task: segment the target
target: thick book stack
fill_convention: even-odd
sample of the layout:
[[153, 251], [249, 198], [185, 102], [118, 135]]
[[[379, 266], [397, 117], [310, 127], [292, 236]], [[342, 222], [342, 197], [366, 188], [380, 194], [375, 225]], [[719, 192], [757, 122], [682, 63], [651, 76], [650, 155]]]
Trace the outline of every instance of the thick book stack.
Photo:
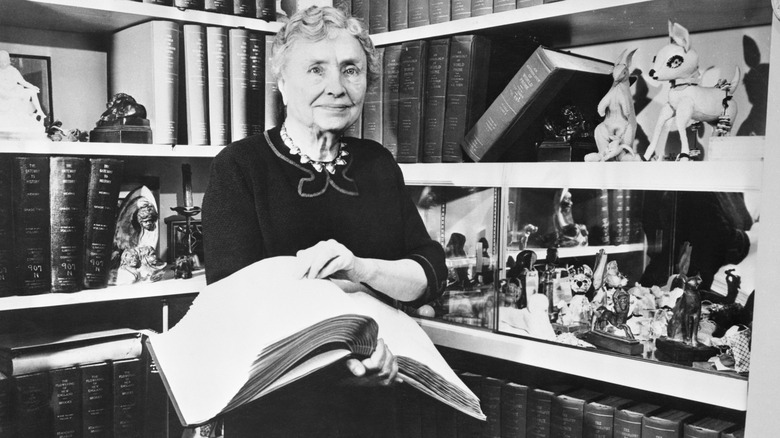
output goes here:
[[7, 180], [0, 188], [0, 210], [6, 212], [0, 225], [0, 235], [5, 236], [0, 251], [0, 296], [29, 295], [53, 292], [74, 292], [87, 288], [102, 288], [107, 285], [109, 263], [111, 255], [119, 189], [122, 176], [123, 162], [117, 159], [103, 158], [88, 159], [77, 157], [60, 156], [54, 157], [34, 156], [32, 157], [0, 157], [0, 179]]
[[0, 381], [0, 436], [39, 437], [51, 436], [68, 437], [112, 436], [116, 438], [135, 438], [161, 436], [168, 424], [159, 423], [155, 426], [158, 432], [150, 434], [144, 433], [145, 421], [144, 406], [154, 406], [153, 399], [165, 396], [164, 392], [147, 392], [146, 360], [143, 356], [141, 333], [127, 329], [113, 329], [75, 334], [23, 334], [0, 337], [0, 361], [3, 377]]
[[143, 0], [143, 3], [148, 3], [166, 6], [172, 6], [182, 10], [186, 9], [199, 10], [216, 13], [262, 19], [269, 22], [276, 21], [277, 15], [276, 2], [271, 0]]
[[227, 28], [194, 24], [180, 24], [164, 20], [153, 20], [124, 29], [112, 35], [109, 59], [109, 94], [126, 93], [146, 108], [152, 131], [153, 142], [159, 144], [224, 145], [275, 126], [283, 110], [281, 100], [274, 92], [275, 82], [267, 67], [273, 36], [241, 28]]

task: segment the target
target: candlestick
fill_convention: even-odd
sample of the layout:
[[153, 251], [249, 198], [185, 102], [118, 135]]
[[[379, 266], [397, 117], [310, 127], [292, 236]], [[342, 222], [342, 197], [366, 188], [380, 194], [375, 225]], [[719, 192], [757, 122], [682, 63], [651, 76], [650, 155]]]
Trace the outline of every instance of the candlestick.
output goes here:
[[191, 171], [191, 167], [187, 162], [182, 165], [182, 175], [185, 207], [190, 207], [194, 206], [192, 194]]

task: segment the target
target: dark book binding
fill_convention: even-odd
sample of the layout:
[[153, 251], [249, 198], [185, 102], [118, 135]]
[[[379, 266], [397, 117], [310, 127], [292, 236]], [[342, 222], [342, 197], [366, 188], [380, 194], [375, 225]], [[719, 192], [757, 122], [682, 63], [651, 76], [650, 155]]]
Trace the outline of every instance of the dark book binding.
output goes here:
[[185, 9], [204, 10], [204, 0], [173, 0], [173, 6], [179, 9]]
[[485, 107], [485, 97], [487, 86], [487, 71], [490, 49], [490, 40], [483, 36], [474, 35], [451, 36], [450, 54], [448, 68], [444, 137], [442, 157], [442, 162], [463, 162], [463, 155], [459, 144], [472, 125], [482, 113]]
[[426, 61], [425, 86], [422, 127], [423, 131], [422, 161], [428, 163], [435, 163], [442, 162], [442, 154], [444, 138], [444, 126], [447, 90], [447, 74], [449, 61], [450, 41], [449, 37], [429, 41]]
[[0, 375], [0, 437], [5, 438], [12, 438], [17, 436], [15, 428], [16, 424], [14, 409], [15, 408], [14, 395], [14, 380], [3, 375]]
[[143, 3], [155, 4], [165, 6], [172, 6], [174, 1], [170, 0], [143, 0]]
[[370, 13], [368, 22], [370, 34], [374, 34], [388, 32], [389, 28], [389, 0], [368, 0]]
[[278, 85], [270, 61], [272, 54], [274, 35], [265, 35], [265, 41], [266, 47], [265, 80], [264, 119], [264, 128], [267, 130], [280, 125], [284, 119], [284, 107], [281, 94], [279, 90]]
[[398, 147], [396, 160], [400, 163], [415, 163], [421, 160], [421, 145], [423, 141], [422, 121], [424, 117], [423, 111], [425, 75], [425, 65], [420, 61], [427, 58], [427, 41], [416, 40], [403, 43], [400, 60], [399, 98], [398, 121]]
[[528, 392], [528, 413], [526, 427], [526, 436], [530, 438], [548, 438], [551, 436], [552, 404], [553, 399], [558, 395], [569, 390], [566, 388], [557, 386], [548, 388], [530, 388]]
[[167, 438], [169, 403], [165, 387], [161, 376], [152, 356], [149, 352], [146, 342], [144, 342], [144, 348], [142, 356], [144, 377], [143, 380], [144, 388], [142, 392], [143, 396], [143, 416], [144, 438]]
[[22, 294], [29, 295], [51, 292], [51, 284], [49, 181], [49, 157], [16, 157], [14, 177], [12, 185], [14, 201], [14, 232], [15, 268]]
[[500, 413], [501, 423], [501, 437], [524, 437], [526, 433], [527, 418], [528, 412], [528, 399], [529, 387], [515, 382], [505, 382], [502, 388], [501, 395], [501, 409]]
[[619, 245], [625, 243], [625, 191], [624, 189], [613, 189], [610, 191], [609, 210], [610, 238], [610, 243], [614, 245]]
[[490, 105], [461, 142], [462, 147], [473, 161], [499, 161], [511, 147], [516, 161], [535, 161], [535, 144], [543, 133], [541, 119], [550, 110], [554, 114], [565, 104], [572, 104], [587, 112], [591, 106], [595, 108], [598, 101], [612, 84], [611, 64], [601, 61], [545, 48], [540, 46], [531, 55]]
[[543, 0], [516, 0], [515, 7], [517, 9], [534, 6], [540, 5], [544, 3]]
[[740, 427], [735, 422], [725, 419], [712, 416], [708, 416], [684, 425], [683, 434], [683, 438], [726, 438], [726, 434]]
[[77, 438], [82, 436], [81, 427], [82, 427], [81, 406], [81, 381], [79, 367], [70, 367], [52, 370], [48, 373], [51, 387], [51, 405], [53, 413], [53, 428], [54, 436], [58, 438]]
[[472, 0], [471, 5], [471, 16], [473, 17], [492, 14], [493, 12], [493, 0]]
[[614, 438], [640, 438], [642, 433], [642, 419], [647, 415], [651, 415], [659, 410], [660, 406], [649, 403], [638, 403], [622, 408], [617, 408], [614, 417]]
[[233, 14], [233, 5], [232, 0], [204, 0], [204, 10], [211, 12], [226, 14]]
[[[475, 419], [475, 418], [459, 413], [456, 418], [457, 434], [458, 438], [468, 438], [481, 436], [484, 428], [484, 422]], [[484, 411], [483, 402], [484, 398], [483, 391], [483, 382], [485, 378], [483, 375], [469, 372], [463, 372], [459, 374], [461, 379], [466, 385], [477, 397], [480, 401], [480, 408]]]
[[249, 61], [248, 70], [248, 97], [247, 101], [248, 121], [247, 119], [249, 135], [260, 134], [264, 131], [265, 121], [265, 78], [266, 50], [265, 35], [259, 32], [250, 31], [248, 45]]
[[407, 386], [401, 386], [397, 389], [396, 402], [396, 407], [397, 429], [398, 436], [413, 438], [421, 438], [423, 425], [422, 420], [422, 395], [419, 391]]
[[430, 5], [428, 0], [408, 0], [408, 26], [409, 28], [425, 26], [431, 24], [430, 17]]
[[383, 108], [382, 113], [382, 143], [392, 154], [394, 158], [397, 157], [398, 149], [398, 130], [400, 95], [400, 63], [402, 51], [401, 44], [385, 46], [383, 61], [383, 69], [384, 79], [382, 97]]
[[437, 408], [441, 403], [429, 397], [420, 397], [421, 434], [422, 438], [437, 438]]
[[351, 9], [351, 13], [353, 17], [359, 19], [363, 24], [366, 29], [369, 30], [370, 22], [370, 7], [369, 0], [352, 0]]
[[186, 108], [187, 139], [189, 145], [209, 145], [209, 137], [207, 67], [206, 38], [205, 26], [194, 24], [184, 24], [182, 30], [184, 65], [184, 81]]
[[388, 7], [388, 27], [389, 31], [394, 31], [406, 29], [409, 27], [409, 0], [390, 0]]
[[111, 367], [110, 362], [101, 362], [81, 365], [82, 413], [82, 432], [84, 437], [99, 437], [110, 436], [112, 429], [112, 392]]
[[50, 436], [52, 432], [52, 422], [51, 395], [48, 372], [37, 372], [14, 377], [14, 413], [16, 421], [16, 437], [41, 437]]
[[617, 396], [608, 396], [603, 399], [587, 403], [584, 408], [583, 415], [583, 438], [609, 438], [613, 436], [614, 432], [614, 417], [616, 409], [622, 408], [628, 406], [631, 402], [631, 400]]
[[611, 222], [610, 217], [610, 193], [608, 189], [600, 189], [597, 197], [598, 221], [594, 234], [594, 243], [597, 245], [608, 245], [611, 243], [610, 230], [611, 230], [610, 226]]
[[550, 433], [552, 437], [567, 438], [579, 438], [583, 436], [584, 424], [584, 408], [588, 403], [602, 397], [601, 393], [583, 388], [555, 396], [552, 400], [551, 407], [551, 416]]
[[11, 156], [5, 155], [0, 155], [0, 298], [17, 294], [16, 271], [14, 264], [14, 256], [13, 191], [13, 179], [15, 162]]
[[111, 158], [92, 158], [89, 162], [89, 166], [86, 201], [84, 251], [84, 264], [83, 287], [89, 289], [106, 287], [108, 283], [114, 233], [116, 225], [116, 217], [124, 164], [123, 160]]
[[228, 144], [230, 140], [230, 102], [228, 58], [228, 29], [221, 27], [210, 26], [206, 28], [206, 43], [208, 102], [209, 138], [209, 144], [219, 146]]
[[451, 0], [429, 0], [429, 11], [430, 23], [433, 24], [447, 22], [451, 20]]
[[682, 436], [684, 425], [693, 420], [694, 414], [690, 412], [678, 409], [671, 409], [654, 414], [645, 416], [642, 421], [642, 438], [679, 438]]
[[486, 422], [482, 424], [482, 432], [481, 436], [485, 438], [501, 438], [502, 428], [501, 408], [502, 392], [505, 383], [508, 383], [504, 380], [488, 376], [482, 378], [481, 387], [481, 407], [483, 412], [487, 417]]
[[451, 20], [455, 20], [467, 18], [471, 18], [472, 2], [474, 0], [451, 0]]
[[255, 6], [255, 0], [233, 0], [233, 15], [247, 17], [255, 18], [256, 13]]
[[264, 20], [268, 22], [276, 21], [277, 9], [275, 0], [256, 0], [255, 5], [255, 14], [256, 18]]
[[[376, 79], [369, 83], [366, 92], [362, 114], [362, 138], [375, 141], [381, 144], [383, 143], [383, 108], [384, 74], [379, 74]], [[384, 57], [384, 47], [377, 49], [379, 57], [380, 63], [383, 63]]]
[[113, 414], [113, 438], [143, 438], [143, 415], [144, 365], [140, 357], [112, 362]]
[[233, 28], [228, 30], [229, 36], [229, 81], [230, 99], [231, 141], [236, 141], [247, 137], [249, 133], [248, 114], [249, 72], [249, 31], [245, 29]]
[[503, 12], [516, 9], [516, 0], [494, 0], [493, 5], [493, 12], [496, 13]]
[[49, 183], [50, 203], [51, 261], [51, 292], [75, 292], [81, 290], [84, 271], [84, 243], [85, 231], [84, 222], [86, 206], [88, 171], [86, 159], [75, 157], [50, 157], [50, 178]]

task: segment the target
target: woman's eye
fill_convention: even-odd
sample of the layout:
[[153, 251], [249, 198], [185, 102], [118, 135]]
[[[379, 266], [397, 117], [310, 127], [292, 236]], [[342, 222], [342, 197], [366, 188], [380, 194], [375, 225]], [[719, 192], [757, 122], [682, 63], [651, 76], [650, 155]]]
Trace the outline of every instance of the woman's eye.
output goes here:
[[354, 76], [359, 75], [360, 71], [357, 67], [351, 66], [353, 67], [348, 67], [344, 70], [344, 74], [348, 76]]
[[323, 69], [319, 66], [314, 66], [309, 69], [309, 73], [316, 74], [318, 75], [321, 74]]

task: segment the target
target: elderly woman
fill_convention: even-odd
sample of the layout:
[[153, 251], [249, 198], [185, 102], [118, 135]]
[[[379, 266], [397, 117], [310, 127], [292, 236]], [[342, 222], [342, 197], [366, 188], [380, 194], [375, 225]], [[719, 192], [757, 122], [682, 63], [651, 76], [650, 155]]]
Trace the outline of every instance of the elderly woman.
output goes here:
[[[332, 7], [311, 7], [294, 15], [279, 31], [273, 46], [272, 64], [287, 111], [283, 125], [227, 146], [213, 161], [209, 184], [203, 202], [203, 217], [207, 282], [215, 282], [263, 258], [295, 254], [303, 277], [332, 280], [348, 292], [362, 289], [384, 300], [400, 300], [416, 307], [438, 297], [446, 283], [447, 274], [442, 246], [430, 238], [404, 184], [402, 173], [389, 152], [376, 142], [342, 136], [360, 117], [367, 87], [380, 73], [377, 55], [365, 29], [359, 21]], [[389, 347], [380, 342], [374, 354], [365, 360], [349, 359], [346, 366], [353, 379], [383, 387], [397, 381], [397, 363]], [[316, 406], [329, 408], [365, 396], [363, 386], [347, 385], [348, 390], [332, 391], [327, 386], [323, 393], [331, 400]], [[309, 386], [288, 409], [294, 412], [295, 423], [324, 422], [324, 415], [301, 413], [300, 403], [316, 391]], [[382, 411], [369, 395], [360, 408]], [[324, 429], [285, 432], [313, 436], [322, 434]], [[340, 414], [328, 416], [343, 419], [339, 429], [344, 429], [344, 411], [354, 411], [343, 407]], [[282, 412], [267, 421], [283, 422]], [[294, 318], [296, 303], [291, 302], [288, 310]], [[281, 309], [258, 309], [258, 318], [264, 311], [277, 312]], [[281, 412], [285, 402], [275, 403]]]

